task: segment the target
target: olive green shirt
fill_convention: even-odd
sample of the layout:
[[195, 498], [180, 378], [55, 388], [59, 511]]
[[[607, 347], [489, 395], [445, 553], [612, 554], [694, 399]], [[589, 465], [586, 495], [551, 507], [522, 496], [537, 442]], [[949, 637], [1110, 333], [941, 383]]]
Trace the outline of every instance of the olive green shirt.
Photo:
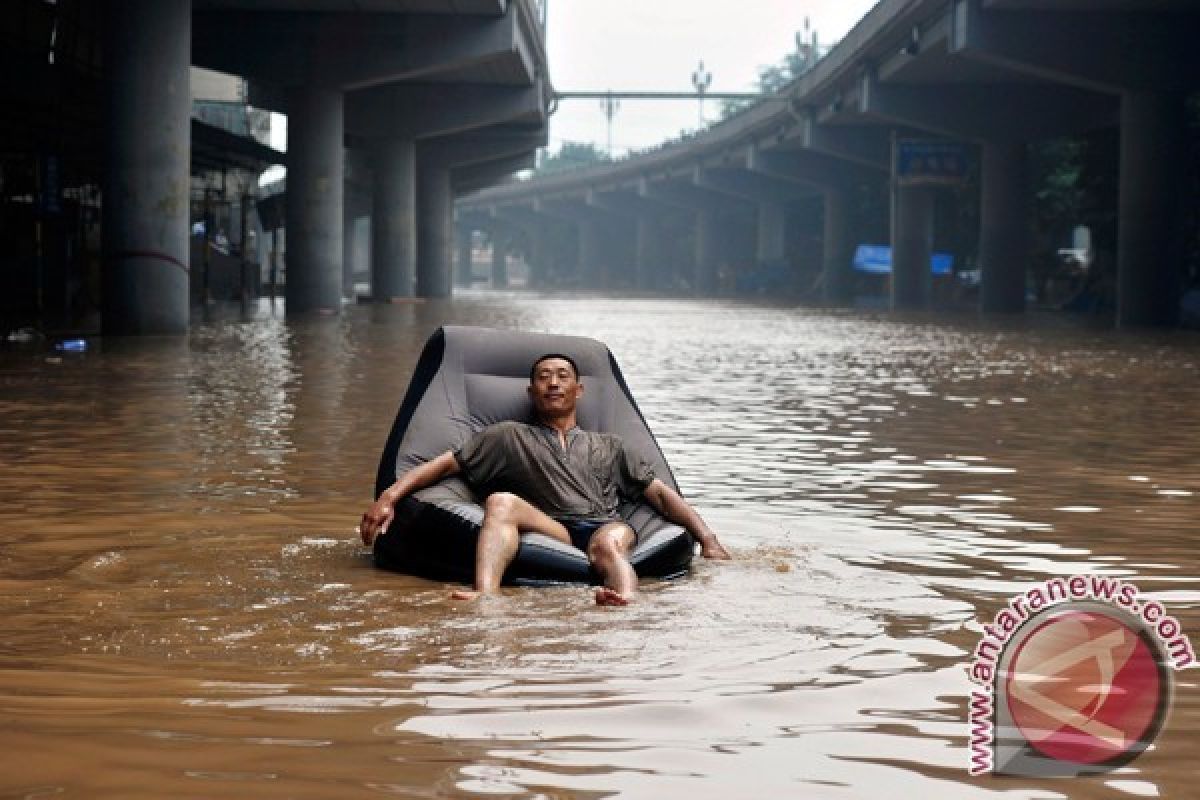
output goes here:
[[620, 437], [614, 434], [585, 431], [576, 427], [566, 433], [567, 447], [563, 449], [556, 430], [545, 425], [506, 421], [492, 425], [477, 432], [453, 454], [467, 483], [483, 495], [504, 490], [515, 494], [551, 516], [560, 519], [609, 519], [616, 516], [620, 497], [636, 501], [655, 477], [653, 467], [645, 458], [627, 449]]

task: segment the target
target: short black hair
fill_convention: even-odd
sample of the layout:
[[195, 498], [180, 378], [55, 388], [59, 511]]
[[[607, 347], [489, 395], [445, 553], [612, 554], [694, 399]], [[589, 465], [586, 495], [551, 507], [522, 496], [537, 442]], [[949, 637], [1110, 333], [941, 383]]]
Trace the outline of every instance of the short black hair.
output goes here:
[[560, 359], [564, 360], [570, 364], [576, 379], [578, 381], [580, 377], [580, 372], [577, 364], [574, 359], [567, 355], [560, 353], [547, 353], [538, 357], [531, 366], [530, 371], [530, 383], [534, 382], [538, 365], [543, 362], [550, 359]]

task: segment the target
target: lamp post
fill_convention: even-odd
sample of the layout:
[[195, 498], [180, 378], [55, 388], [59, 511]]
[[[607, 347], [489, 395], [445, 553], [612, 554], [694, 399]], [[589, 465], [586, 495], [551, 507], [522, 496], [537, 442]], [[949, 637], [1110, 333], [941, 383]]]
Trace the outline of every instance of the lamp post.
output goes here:
[[795, 39], [800, 60], [802, 71], [806, 72], [814, 66], [819, 56], [816, 32], [811, 30], [809, 17], [805, 17], [803, 31], [795, 32]]
[[607, 123], [607, 134], [606, 151], [609, 157], [612, 158], [612, 124], [613, 118], [620, 106], [620, 101], [612, 95], [611, 90], [606, 96], [601, 99], [600, 106], [605, 115]]
[[704, 64], [703, 60], [700, 60], [697, 68], [692, 74], [691, 79], [698, 96], [698, 128], [703, 127], [704, 121], [704, 97], [705, 93], [711, 84], [713, 78], [712, 73], [706, 70]]

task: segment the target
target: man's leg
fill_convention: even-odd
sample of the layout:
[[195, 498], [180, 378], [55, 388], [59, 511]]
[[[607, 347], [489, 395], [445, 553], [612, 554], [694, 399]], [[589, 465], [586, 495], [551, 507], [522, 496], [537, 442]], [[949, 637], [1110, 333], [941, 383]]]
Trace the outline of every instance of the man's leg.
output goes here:
[[462, 590], [456, 591], [451, 595], [457, 599], [472, 599], [480, 594], [489, 594], [498, 590], [504, 571], [516, 555], [521, 530], [543, 533], [570, 545], [570, 538], [564, 526], [516, 495], [504, 491], [487, 496], [484, 506], [485, 512], [477, 543], [474, 587], [474, 591]]
[[622, 522], [611, 522], [598, 529], [589, 542], [587, 552], [589, 560], [605, 585], [596, 591], [596, 602], [601, 605], [627, 605], [632, 599], [637, 587], [637, 576], [628, 558], [636, 540], [636, 535], [630, 526]]

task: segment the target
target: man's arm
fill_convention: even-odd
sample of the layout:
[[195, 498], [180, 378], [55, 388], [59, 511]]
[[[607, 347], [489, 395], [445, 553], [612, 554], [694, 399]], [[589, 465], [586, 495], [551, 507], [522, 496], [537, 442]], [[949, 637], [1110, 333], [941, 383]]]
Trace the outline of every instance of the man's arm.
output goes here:
[[716, 559], [731, 559], [730, 555], [698, 513], [677, 493], [660, 480], [656, 478], [648, 485], [643, 494], [647, 501], [665, 518], [685, 528], [701, 544], [701, 553], [705, 558]]
[[448, 451], [433, 459], [417, 466], [404, 473], [393, 485], [383, 492], [375, 502], [363, 515], [359, 529], [364, 545], [370, 546], [376, 537], [385, 533], [393, 520], [395, 504], [413, 492], [432, 485], [445, 478], [460, 473], [460, 467], [452, 452]]

